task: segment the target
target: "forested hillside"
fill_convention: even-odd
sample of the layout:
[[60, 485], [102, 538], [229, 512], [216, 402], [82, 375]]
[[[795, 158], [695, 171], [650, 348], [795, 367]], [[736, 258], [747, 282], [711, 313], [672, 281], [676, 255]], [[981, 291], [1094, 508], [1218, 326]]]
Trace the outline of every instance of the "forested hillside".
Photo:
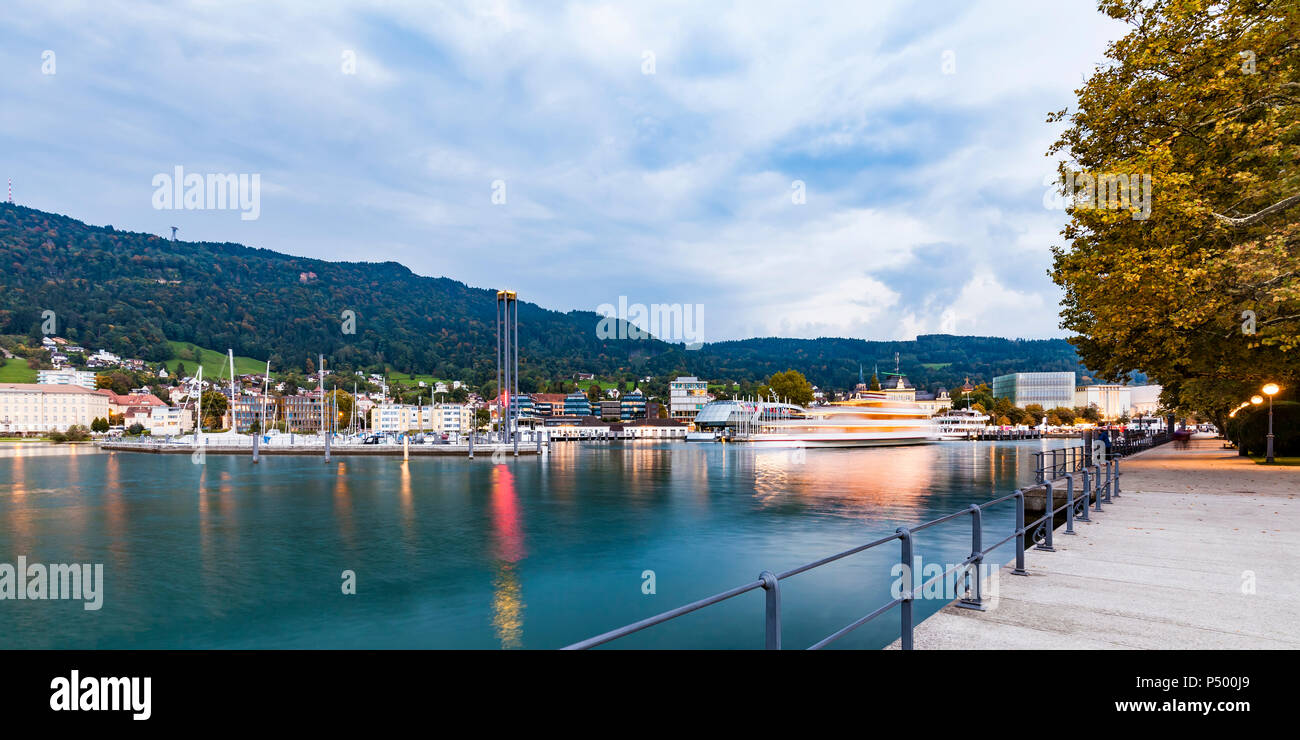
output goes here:
[[[171, 340], [270, 361], [274, 370], [306, 369], [308, 359], [324, 353], [333, 368], [396, 371], [481, 382], [494, 375], [494, 290], [475, 288], [447, 278], [422, 277], [394, 262], [327, 262], [229, 243], [195, 243], [89, 225], [68, 217], [4, 203], [0, 208], [0, 334], [40, 335], [43, 310], [55, 311], [58, 334], [87, 347], [157, 362], [173, 359]], [[1035, 341], [929, 335], [910, 342], [873, 342], [851, 339], [754, 339], [710, 344], [695, 352], [654, 339], [599, 340], [594, 329], [599, 318], [594, 312], [559, 312], [522, 302], [519, 319], [521, 374], [524, 385], [586, 371], [603, 375], [683, 373], [736, 381], [755, 380], [792, 367], [822, 386], [847, 387], [856, 382], [859, 366], [892, 371], [895, 351], [901, 355], [903, 369], [918, 386], [959, 383], [965, 376], [986, 380], [1001, 372], [1037, 370], [1079, 370], [1074, 349], [1064, 340]], [[355, 334], [344, 333], [344, 310], [355, 312]]]

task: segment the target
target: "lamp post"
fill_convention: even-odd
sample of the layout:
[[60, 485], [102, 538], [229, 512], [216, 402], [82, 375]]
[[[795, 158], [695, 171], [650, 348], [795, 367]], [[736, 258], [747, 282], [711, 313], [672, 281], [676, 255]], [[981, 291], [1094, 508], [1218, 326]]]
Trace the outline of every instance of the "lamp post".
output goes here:
[[1273, 421], [1273, 397], [1280, 389], [1278, 385], [1274, 383], [1268, 383], [1261, 390], [1267, 395], [1269, 400], [1269, 418], [1266, 451], [1266, 463], [1272, 464], [1274, 461], [1274, 444]]

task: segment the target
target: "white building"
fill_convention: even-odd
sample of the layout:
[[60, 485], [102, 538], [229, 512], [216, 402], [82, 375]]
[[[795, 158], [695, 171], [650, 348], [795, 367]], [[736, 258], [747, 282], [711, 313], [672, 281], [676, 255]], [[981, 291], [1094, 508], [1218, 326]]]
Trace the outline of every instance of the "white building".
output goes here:
[[473, 410], [469, 406], [461, 404], [437, 404], [426, 406], [387, 403], [375, 405], [370, 411], [371, 429], [376, 432], [402, 433], [407, 431], [420, 430], [455, 434], [470, 430], [473, 423]]
[[1155, 415], [1160, 409], [1160, 395], [1163, 387], [1159, 385], [1145, 385], [1143, 386], [1130, 386], [1130, 416], [1135, 417], [1141, 415], [1148, 416]]
[[1102, 420], [1107, 421], [1113, 421], [1129, 413], [1132, 406], [1130, 387], [1116, 384], [1096, 384], [1078, 388], [1075, 393], [1074, 406], [1079, 407], [1087, 407], [1091, 406], [1096, 408]]
[[109, 397], [77, 385], [54, 385], [3, 383], [0, 387], [0, 433], [36, 433], [63, 432], [74, 424], [89, 427], [96, 418], [109, 418]]
[[176, 436], [192, 431], [194, 426], [194, 410], [176, 406], [153, 406], [149, 408], [148, 416], [143, 418], [135, 417], [145, 428], [151, 436], [159, 437]]
[[690, 422], [706, 404], [715, 399], [707, 391], [707, 383], [693, 376], [682, 376], [677, 378], [670, 382], [670, 418]]
[[96, 377], [94, 372], [69, 368], [58, 370], [38, 370], [37, 384], [44, 385], [74, 385], [92, 390], [96, 389]]

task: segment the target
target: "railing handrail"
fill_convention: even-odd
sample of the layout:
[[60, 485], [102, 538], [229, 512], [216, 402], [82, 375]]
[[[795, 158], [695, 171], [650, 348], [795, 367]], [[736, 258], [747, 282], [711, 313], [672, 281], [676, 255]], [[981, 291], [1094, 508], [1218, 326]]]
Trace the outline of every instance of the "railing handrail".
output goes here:
[[[866, 550], [897, 540], [902, 544], [901, 560], [908, 582], [899, 596], [814, 644], [808, 649], [821, 649], [896, 606], [902, 606], [901, 648], [911, 650], [913, 621], [911, 611], [915, 593], [965, 568], [968, 596], [959, 600], [962, 607], [984, 610], [978, 568], [987, 554], [1016, 539], [1015, 575], [1028, 575], [1024, 568], [1025, 534], [1030, 531], [1037, 548], [1051, 551], [1055, 516], [1062, 511], [1067, 511], [1067, 534], [1073, 534], [1074, 515], [1080, 504], [1082, 521], [1088, 521], [1088, 506], [1095, 500], [1096, 512], [1119, 496], [1119, 457], [1114, 457], [1102, 465], [1086, 465], [1035, 485], [1019, 488], [1009, 494], [909, 527], [899, 527], [894, 533], [778, 574], [764, 570], [756, 580], [566, 646], [563, 650], [583, 650], [598, 646], [758, 589], [766, 591], [766, 648], [781, 649], [780, 581]], [[913, 534], [964, 515], [972, 516], [972, 552], [966, 559], [917, 585], [912, 572]], [[1016, 500], [1016, 524], [1013, 533], [986, 549], [982, 545], [982, 511], [1012, 499]], [[1044, 515], [1029, 523], [1024, 522], [1024, 501], [1026, 490], [1046, 485], [1046, 503]], [[1062, 480], [1067, 482], [1067, 502], [1059, 507], [1054, 506], [1053, 485]], [[1083, 498], [1075, 497], [1074, 475], [1077, 471], [1083, 474]], [[1086, 462], [1087, 458], [1080, 452], [1075, 457]], [[972, 579], [971, 565], [977, 569]], [[1101, 477], [1105, 468], [1105, 483]]]

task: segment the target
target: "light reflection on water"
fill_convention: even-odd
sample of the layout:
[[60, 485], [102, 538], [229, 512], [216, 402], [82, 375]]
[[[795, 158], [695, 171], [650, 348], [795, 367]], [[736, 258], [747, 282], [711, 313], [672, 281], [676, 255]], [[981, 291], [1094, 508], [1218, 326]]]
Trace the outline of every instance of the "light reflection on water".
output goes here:
[[[758, 450], [736, 445], [664, 443], [559, 444], [546, 461], [526, 457], [496, 465], [485, 459], [319, 458], [264, 456], [257, 466], [246, 457], [207, 455], [205, 465], [193, 465], [189, 456], [97, 452], [94, 448], [45, 445], [0, 446], [0, 562], [103, 562], [106, 579], [104, 609], [89, 613], [73, 602], [0, 601], [0, 647], [297, 648], [555, 648], [751, 580], [763, 569], [784, 570], [1010, 491], [1032, 479], [1032, 452], [1064, 441], [962, 443], [853, 450]], [[802, 648], [886, 602], [899, 547], [893, 542], [782, 583], [786, 646]], [[762, 594], [748, 595], [619, 641], [622, 647], [762, 647]], [[918, 554], [953, 563], [970, 552], [969, 520], [962, 518], [918, 535]], [[879, 647], [898, 635], [896, 611], [845, 638], [845, 647]], [[985, 514], [986, 543], [1008, 534], [1014, 509], [1004, 505]], [[357, 595], [341, 594], [341, 572], [357, 572]], [[655, 571], [657, 594], [643, 595], [641, 573]], [[942, 605], [918, 602], [918, 617]]]

